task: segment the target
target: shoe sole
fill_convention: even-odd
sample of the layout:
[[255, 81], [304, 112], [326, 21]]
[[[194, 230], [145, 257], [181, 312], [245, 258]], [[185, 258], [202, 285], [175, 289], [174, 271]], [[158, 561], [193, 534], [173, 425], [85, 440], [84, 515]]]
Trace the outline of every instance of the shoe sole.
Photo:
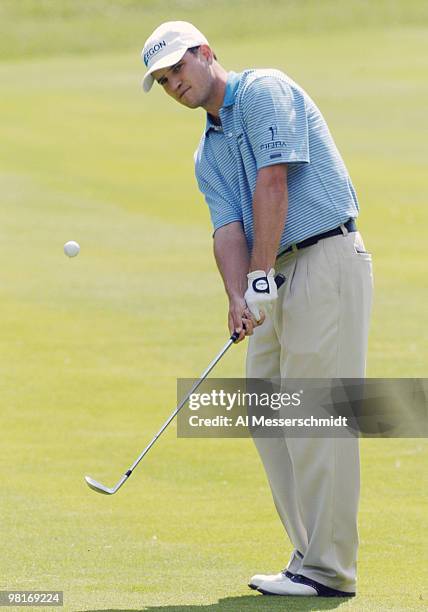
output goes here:
[[265, 596], [270, 596], [289, 597], [315, 597], [319, 596], [315, 593], [314, 595], [300, 595], [284, 594], [272, 593], [268, 591], [258, 588], [258, 592]]
[[287, 594], [282, 594], [274, 593], [264, 590], [260, 588], [257, 588], [257, 591], [266, 596], [271, 596], [300, 597], [313, 597], [342, 598], [346, 599], [351, 597], [355, 597], [355, 593], [352, 593], [344, 595], [338, 595], [334, 594], [328, 595], [319, 595], [317, 592], [313, 595], [309, 595]]

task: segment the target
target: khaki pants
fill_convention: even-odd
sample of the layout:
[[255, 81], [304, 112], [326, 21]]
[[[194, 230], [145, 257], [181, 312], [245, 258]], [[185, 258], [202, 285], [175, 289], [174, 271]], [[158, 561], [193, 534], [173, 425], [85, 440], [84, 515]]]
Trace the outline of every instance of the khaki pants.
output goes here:
[[[366, 251], [359, 232], [348, 233], [342, 226], [343, 234], [319, 241], [316, 245], [288, 254], [277, 261], [276, 272], [282, 272], [287, 277], [272, 311], [250, 339], [247, 358], [247, 378], [355, 378], [364, 377], [373, 282], [371, 256]], [[255, 442], [265, 468], [277, 510], [294, 548], [288, 569], [336, 589], [352, 592], [356, 587], [356, 564], [358, 544], [357, 517], [359, 494], [359, 453], [358, 438], [287, 438], [257, 438]]]

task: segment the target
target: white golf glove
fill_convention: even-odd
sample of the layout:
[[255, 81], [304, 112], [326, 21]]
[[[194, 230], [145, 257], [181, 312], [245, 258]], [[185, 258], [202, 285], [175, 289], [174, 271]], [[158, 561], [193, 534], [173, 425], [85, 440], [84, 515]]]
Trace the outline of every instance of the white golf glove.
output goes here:
[[278, 296], [277, 290], [277, 286], [275, 282], [275, 273], [274, 269], [271, 269], [267, 274], [262, 270], [253, 271], [247, 274], [248, 282], [248, 287], [244, 296], [249, 309], [257, 321], [261, 320], [260, 309], [265, 310], [263, 311], [269, 310]]

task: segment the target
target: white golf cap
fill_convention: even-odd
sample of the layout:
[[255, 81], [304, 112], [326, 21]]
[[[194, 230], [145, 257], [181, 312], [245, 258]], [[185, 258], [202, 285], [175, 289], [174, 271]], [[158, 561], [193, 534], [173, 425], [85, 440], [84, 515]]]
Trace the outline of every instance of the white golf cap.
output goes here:
[[146, 93], [152, 88], [154, 80], [152, 73], [159, 69], [174, 65], [180, 60], [189, 48], [205, 44], [209, 44], [204, 35], [195, 27], [191, 23], [180, 21], [162, 23], [151, 35], [146, 41], [141, 56], [147, 68], [147, 71], [143, 79], [143, 88]]

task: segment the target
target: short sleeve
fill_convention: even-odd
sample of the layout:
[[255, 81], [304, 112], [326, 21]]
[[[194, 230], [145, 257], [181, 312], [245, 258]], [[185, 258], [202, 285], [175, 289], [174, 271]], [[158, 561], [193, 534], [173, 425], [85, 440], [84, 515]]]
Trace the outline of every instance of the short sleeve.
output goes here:
[[203, 194], [209, 209], [214, 232], [221, 227], [235, 221], [242, 221], [242, 215], [205, 180], [197, 177], [199, 189]]
[[281, 163], [288, 163], [309, 162], [308, 127], [306, 108], [303, 93], [280, 78], [273, 76], [264, 76], [255, 78], [243, 91], [241, 102], [244, 126], [256, 160], [257, 169], [268, 166]]

